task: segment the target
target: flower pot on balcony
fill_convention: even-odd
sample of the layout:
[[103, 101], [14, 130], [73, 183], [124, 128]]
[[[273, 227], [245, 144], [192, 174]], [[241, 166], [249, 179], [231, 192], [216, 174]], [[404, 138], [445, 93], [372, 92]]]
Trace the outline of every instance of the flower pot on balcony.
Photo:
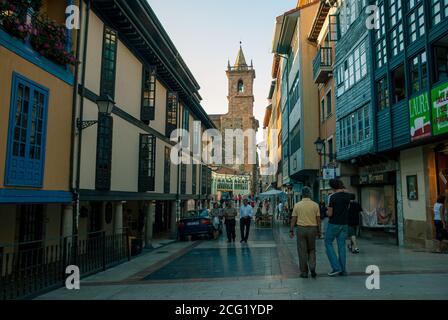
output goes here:
[[69, 64], [74, 64], [75, 60], [74, 55], [66, 50], [66, 46], [67, 38], [65, 28], [63, 25], [59, 25], [55, 22], [48, 19], [38, 20], [40, 19], [35, 19], [33, 23], [33, 28], [30, 42], [33, 48], [43, 56], [62, 66]]

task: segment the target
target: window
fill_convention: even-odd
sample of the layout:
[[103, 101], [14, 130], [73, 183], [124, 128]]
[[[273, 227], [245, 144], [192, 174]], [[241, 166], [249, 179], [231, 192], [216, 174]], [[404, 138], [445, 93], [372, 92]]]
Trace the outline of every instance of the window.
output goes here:
[[431, 13], [432, 25], [434, 26], [438, 24], [446, 19], [448, 19], [448, 0], [431, 0]]
[[330, 116], [332, 113], [332, 92], [331, 90], [327, 93], [326, 97], [327, 103], [327, 116]]
[[363, 41], [349, 54], [344, 62], [340, 66], [336, 68], [336, 73], [337, 95], [338, 97], [348, 90], [353, 86], [364, 78], [367, 74], [367, 60], [366, 45], [366, 41]]
[[427, 61], [426, 52], [422, 52], [413, 58], [411, 60], [411, 89], [412, 94], [419, 92], [425, 89], [427, 86], [428, 79], [427, 78]]
[[392, 72], [393, 97], [393, 103], [395, 104], [401, 101], [406, 98], [405, 80], [404, 67], [402, 64], [401, 66], [396, 69]]
[[182, 162], [181, 167], [181, 194], [186, 194], [186, 188], [187, 172], [187, 168], [186, 164], [183, 164]]
[[97, 141], [96, 175], [96, 189], [105, 191], [110, 190], [111, 182], [111, 172], [112, 150], [113, 122], [112, 116], [110, 116], [99, 114], [98, 118]]
[[202, 195], [205, 195], [207, 191], [207, 175], [206, 168], [208, 168], [204, 165], [201, 165], [201, 191]]
[[114, 98], [115, 90], [116, 65], [117, 43], [117, 37], [116, 32], [106, 26], [104, 29], [103, 44], [102, 62], [101, 81], [101, 95], [108, 95]]
[[402, 0], [390, 0], [389, 6], [390, 26], [391, 31], [390, 32], [390, 36], [392, 56], [396, 56], [397, 55], [404, 50], [404, 37], [403, 33], [402, 12]]
[[165, 147], [164, 154], [164, 192], [165, 194], [169, 194], [170, 192], [171, 172], [171, 162], [170, 153], [171, 151], [169, 147]]
[[183, 117], [182, 124], [182, 128], [188, 131], [189, 131], [189, 109], [185, 106], [184, 105], [183, 112]]
[[425, 27], [424, 6], [420, 3], [416, 8], [416, 3], [421, 1], [411, 0], [409, 3], [410, 13], [408, 16], [408, 38], [410, 43], [412, 43], [419, 39], [425, 35]]
[[150, 121], [155, 119], [155, 103], [156, 81], [156, 67], [151, 67], [147, 68], [145, 67], [143, 71], [143, 78], [142, 99], [141, 116], [141, 120], [149, 124], [149, 120]]
[[351, 146], [364, 141], [370, 138], [370, 127], [369, 120], [368, 105], [367, 105], [350, 114], [343, 118], [338, 122], [339, 126], [340, 146], [342, 148]]
[[148, 134], [141, 134], [140, 137], [139, 176], [139, 192], [146, 192], [155, 190], [155, 168], [156, 162], [155, 158], [156, 150], [156, 139], [154, 135]]
[[292, 89], [290, 93], [290, 105], [291, 109], [290, 111], [292, 114], [292, 112], [297, 104], [298, 100], [299, 102], [300, 94], [299, 77], [297, 77], [297, 78], [293, 85]]
[[365, 140], [370, 138], [370, 121], [368, 105], [363, 108], [364, 112], [364, 138]]
[[244, 84], [242, 80], [239, 80], [238, 83], [238, 91], [239, 93], [243, 93], [244, 91]]
[[386, 33], [385, 14], [384, 3], [378, 4], [378, 19], [379, 27], [375, 33], [375, 42], [374, 46], [375, 52], [375, 64], [377, 68], [383, 67], [387, 62], [387, 52], [386, 39], [385, 37]]
[[377, 100], [378, 110], [381, 111], [389, 107], [389, 94], [388, 89], [387, 80], [388, 79], [384, 78], [376, 82], [376, 88]]
[[357, 122], [358, 120], [357, 129], [357, 133], [359, 141], [363, 141], [364, 139], [364, 108], [357, 110]]
[[[434, 47], [435, 57], [435, 65], [434, 63], [435, 71], [434, 75], [435, 77], [435, 82], [446, 80], [448, 79], [448, 45], [444, 44], [444, 46], [436, 44], [435, 49]], [[446, 43], [447, 38], [446, 40], [445, 38], [445, 43]]]
[[44, 168], [46, 132], [48, 105], [48, 91], [41, 87], [14, 73], [12, 84], [13, 91], [11, 102], [8, 141], [8, 150], [6, 168], [5, 185], [14, 186], [20, 186], [41, 187], [43, 183], [43, 178]]
[[321, 102], [321, 122], [324, 122], [325, 120], [325, 99], [322, 99]]
[[300, 149], [301, 145], [300, 126], [300, 119], [293, 129], [291, 133], [292, 140], [291, 141], [291, 154], [294, 154], [296, 151]]
[[333, 157], [334, 150], [333, 143], [333, 139], [331, 138], [332, 139], [328, 139], [328, 148], [329, 158], [329, 162], [333, 162], [334, 158]]
[[178, 104], [177, 93], [175, 92], [168, 92], [167, 95], [167, 100], [166, 121], [166, 136], [170, 138], [172, 131], [174, 131], [177, 127], [177, 118]]
[[197, 194], [197, 184], [196, 186], [197, 178], [197, 165], [193, 164], [192, 167], [192, 194], [195, 195]]

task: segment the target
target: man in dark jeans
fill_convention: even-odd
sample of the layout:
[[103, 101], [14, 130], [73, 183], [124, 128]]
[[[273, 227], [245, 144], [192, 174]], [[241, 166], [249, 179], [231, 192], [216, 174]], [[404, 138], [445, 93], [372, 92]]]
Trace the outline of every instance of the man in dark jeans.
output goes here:
[[[332, 270], [327, 274], [332, 277], [338, 275], [347, 275], [346, 270], [346, 240], [348, 232], [348, 214], [351, 198], [351, 194], [345, 192], [344, 184], [340, 180], [334, 179], [330, 181], [330, 186], [333, 190], [333, 193], [330, 197], [328, 209], [327, 213], [329, 220], [325, 236], [325, 244], [327, 256], [331, 265]], [[336, 254], [333, 245], [335, 238], [337, 243], [339, 258]]]
[[227, 201], [226, 203], [226, 207], [224, 210], [224, 215], [225, 219], [226, 231], [229, 244], [232, 240], [235, 241], [236, 237], [235, 231], [236, 221], [237, 212], [235, 208], [232, 207], [231, 201]]

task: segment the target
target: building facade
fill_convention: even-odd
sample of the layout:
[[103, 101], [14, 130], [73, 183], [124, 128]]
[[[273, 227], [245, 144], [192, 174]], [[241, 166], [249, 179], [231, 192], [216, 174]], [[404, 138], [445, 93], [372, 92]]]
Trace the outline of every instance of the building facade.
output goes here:
[[[0, 299], [27, 297], [53, 286], [60, 286], [65, 276], [63, 266], [78, 265], [82, 276], [104, 270], [141, 252], [143, 247], [151, 248], [154, 239], [177, 236], [177, 222], [186, 211], [208, 205], [211, 192], [211, 170], [200, 159], [179, 165], [171, 162], [171, 151], [179, 141], [170, 137], [175, 129], [186, 129], [189, 133], [189, 142], [199, 142], [204, 131], [215, 127], [202, 107], [199, 86], [149, 5], [146, 1], [30, 1], [24, 5], [11, 6], [11, 1], [0, 1], [0, 76], [6, 89], [0, 91], [0, 100], [6, 108], [1, 108], [0, 162], [5, 166], [0, 172]], [[79, 8], [80, 29], [66, 29], [66, 8], [74, 3]], [[23, 28], [15, 25], [18, 20]]]
[[[0, 206], [0, 283], [12, 275], [14, 270], [18, 271], [15, 289], [8, 285], [0, 285], [0, 299], [17, 296], [26, 292], [24, 284], [20, 280], [26, 269], [38, 265], [43, 258], [42, 254], [36, 254], [50, 247], [59, 245], [61, 237], [71, 235], [63, 212], [72, 210], [72, 194], [70, 184], [72, 124], [72, 102], [74, 82], [74, 67], [75, 57], [72, 51], [76, 49], [76, 30], [65, 29], [65, 6], [78, 3], [71, 1], [61, 1], [56, 5], [51, 5], [52, 1], [35, 1], [17, 3], [7, 2], [0, 2], [0, 79], [2, 86], [0, 93], [0, 103], [2, 107], [0, 111]], [[47, 39], [50, 45], [59, 45], [58, 50], [50, 50], [44, 46], [43, 39]], [[58, 258], [53, 254], [45, 258], [52, 259]]]
[[283, 187], [291, 196], [289, 201], [294, 202], [300, 201], [300, 191], [303, 186], [309, 186], [314, 190], [315, 199], [319, 193], [319, 182], [318, 178], [319, 164], [318, 154], [315, 150], [314, 143], [319, 134], [318, 118], [320, 112], [316, 109], [318, 90], [314, 83], [312, 61], [316, 54], [316, 48], [308, 40], [309, 27], [312, 23], [318, 9], [320, 1], [299, 1], [296, 8], [277, 18], [273, 44], [273, 53], [280, 58], [280, 68], [282, 73], [280, 78], [282, 129], [282, 180]]

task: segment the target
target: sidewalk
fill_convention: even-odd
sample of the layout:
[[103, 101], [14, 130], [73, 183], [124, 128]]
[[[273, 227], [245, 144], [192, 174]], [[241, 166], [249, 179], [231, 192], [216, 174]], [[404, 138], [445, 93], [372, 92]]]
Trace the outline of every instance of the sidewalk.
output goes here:
[[[233, 243], [229, 245], [224, 237], [214, 241], [175, 242], [147, 253], [129, 262], [85, 279], [81, 281], [81, 291], [70, 291], [64, 288], [49, 293], [37, 299], [115, 299], [150, 300], [167, 299], [192, 300], [233, 300], [237, 299], [260, 300], [331, 299], [448, 299], [448, 256], [414, 251], [371, 241], [361, 240], [359, 246], [362, 252], [358, 255], [348, 254], [347, 261], [349, 276], [330, 278], [326, 274], [329, 270], [328, 260], [325, 254], [323, 239], [317, 241], [318, 279], [300, 279], [297, 265], [298, 261], [295, 239], [289, 239], [287, 226], [278, 225], [273, 229], [252, 229], [248, 244]], [[365, 270], [368, 265], [377, 265], [380, 269], [380, 290], [367, 290], [365, 284], [367, 277]]]

